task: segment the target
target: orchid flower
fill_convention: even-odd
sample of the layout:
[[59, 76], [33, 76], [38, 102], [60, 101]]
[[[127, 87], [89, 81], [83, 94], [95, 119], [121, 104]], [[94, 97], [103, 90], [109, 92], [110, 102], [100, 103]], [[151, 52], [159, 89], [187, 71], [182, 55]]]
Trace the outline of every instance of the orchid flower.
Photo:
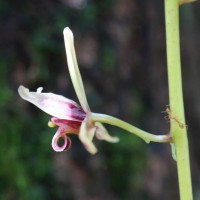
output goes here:
[[[104, 126], [99, 122], [94, 122], [91, 117], [92, 114], [89, 107], [86, 96], [78, 66], [76, 56], [74, 45], [74, 39], [72, 31], [68, 27], [63, 30], [64, 36], [65, 46], [69, 71], [73, 85], [81, 106], [80, 106], [75, 102], [69, 99], [62, 96], [51, 93], [42, 93], [42, 87], [38, 88], [36, 92], [31, 92], [26, 88], [24, 86], [20, 86], [18, 90], [19, 94], [24, 100], [28, 101], [36, 106], [48, 114], [52, 116], [49, 121], [48, 126], [53, 127], [58, 126], [57, 132], [55, 134], [52, 140], [52, 146], [54, 150], [60, 152], [68, 149], [71, 145], [71, 141], [67, 135], [70, 133], [77, 134], [80, 140], [83, 144], [87, 151], [94, 155], [97, 151], [97, 149], [93, 142], [94, 135], [98, 140], [105, 140], [112, 143], [115, 143], [119, 141], [119, 138], [110, 136]], [[62, 138], [64, 142], [60, 147], [59, 140]]]

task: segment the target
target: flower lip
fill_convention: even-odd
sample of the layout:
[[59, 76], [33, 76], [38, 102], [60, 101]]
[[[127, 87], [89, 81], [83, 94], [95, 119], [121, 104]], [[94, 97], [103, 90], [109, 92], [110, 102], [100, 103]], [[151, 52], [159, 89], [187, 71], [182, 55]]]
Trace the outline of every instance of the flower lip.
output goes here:
[[[55, 151], [59, 152], [66, 151], [71, 147], [71, 142], [70, 138], [69, 138], [65, 135], [60, 136], [56, 134], [55, 134], [52, 140], [52, 147]], [[62, 146], [58, 146], [60, 145], [58, 143], [60, 139], [63, 139], [63, 143], [64, 142]]]
[[[65, 151], [69, 149], [71, 145], [71, 141], [67, 136], [67, 134], [73, 133], [74, 134], [78, 134], [80, 129], [81, 123], [82, 122], [67, 120], [61, 119], [55, 118], [57, 117], [52, 117], [49, 122], [51, 122], [53, 124], [58, 126], [58, 129], [54, 136], [52, 140], [52, 146], [54, 150], [58, 152]], [[62, 139], [64, 143], [60, 146], [59, 144], [59, 140]]]

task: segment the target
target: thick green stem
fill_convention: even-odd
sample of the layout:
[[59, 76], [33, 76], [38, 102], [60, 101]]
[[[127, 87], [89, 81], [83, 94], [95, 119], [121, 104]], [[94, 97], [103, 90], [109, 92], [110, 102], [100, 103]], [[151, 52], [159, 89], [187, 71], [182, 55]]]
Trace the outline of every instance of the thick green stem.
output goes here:
[[141, 138], [146, 142], [148, 143], [151, 142], [158, 142], [162, 143], [171, 142], [171, 136], [167, 134], [168, 135], [155, 135], [144, 131], [130, 124], [119, 119], [108, 115], [95, 113], [91, 113], [91, 120], [95, 122], [96, 121], [100, 122], [105, 123], [116, 126], [125, 130], [132, 133], [132, 134], [136, 135]]
[[180, 199], [183, 200], [193, 200], [192, 191], [191, 178], [190, 169], [189, 152], [187, 134], [187, 128], [185, 124], [185, 120], [183, 100], [181, 71], [180, 52], [179, 26], [179, 0], [165, 0], [165, 10], [166, 32], [167, 58], [168, 70], [169, 93], [170, 107], [170, 113], [169, 117], [171, 122], [170, 125], [170, 133], [175, 146], [177, 161], [178, 177], [179, 181]]

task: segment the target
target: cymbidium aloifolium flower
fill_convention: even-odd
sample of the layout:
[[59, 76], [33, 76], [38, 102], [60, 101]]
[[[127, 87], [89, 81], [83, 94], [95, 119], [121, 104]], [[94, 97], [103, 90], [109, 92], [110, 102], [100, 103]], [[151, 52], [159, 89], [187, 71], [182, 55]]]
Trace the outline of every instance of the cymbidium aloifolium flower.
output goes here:
[[[79, 70], [77, 62], [75, 50], [74, 45], [74, 39], [73, 34], [69, 28], [65, 28], [63, 34], [64, 32], [64, 37], [68, 66], [71, 78], [73, 85], [81, 106], [80, 106], [75, 102], [69, 99], [62, 96], [51, 93], [42, 93], [42, 87], [38, 88], [36, 92], [31, 92], [23, 86], [19, 87], [18, 91], [21, 97], [26, 100], [33, 104], [48, 114], [52, 116], [48, 124], [51, 127], [59, 126], [52, 140], [52, 146], [54, 150], [60, 152], [68, 149], [71, 145], [71, 141], [67, 134], [72, 133], [77, 134], [84, 146], [91, 154], [95, 154], [98, 150], [92, 141], [95, 135], [98, 140], [105, 140], [109, 142], [115, 143], [119, 141], [119, 138], [110, 136], [104, 126], [99, 122], [94, 122], [91, 117], [91, 112], [87, 101], [81, 76]], [[58, 143], [60, 138], [61, 138], [65, 141], [61, 147]]]

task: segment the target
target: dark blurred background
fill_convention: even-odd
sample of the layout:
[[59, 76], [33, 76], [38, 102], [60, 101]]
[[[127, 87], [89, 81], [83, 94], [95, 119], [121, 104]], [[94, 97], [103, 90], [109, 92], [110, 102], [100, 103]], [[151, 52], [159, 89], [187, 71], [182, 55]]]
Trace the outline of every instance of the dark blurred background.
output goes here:
[[[169, 103], [168, 98], [165, 40], [164, 11], [163, 1], [151, 0], [41, 0], [30, 1], [9, 0], [0, 2], [0, 130], [0, 200], [112, 200], [130, 200], [134, 199], [145, 200], [178, 200], [178, 190], [176, 164], [171, 157], [169, 145], [152, 143], [148, 145], [138, 138], [120, 129], [106, 125], [111, 134], [120, 137], [120, 143], [116, 144], [95, 141], [99, 150], [98, 155], [92, 156], [86, 151], [76, 136], [71, 137], [73, 144], [69, 152], [57, 153], [51, 149], [51, 141], [56, 129], [51, 129], [47, 127], [49, 116], [20, 98], [17, 92], [17, 87], [21, 84], [33, 90], [40, 86], [44, 86], [44, 91], [60, 94], [72, 99], [77, 100], [68, 72], [63, 40], [63, 28], [69, 26], [74, 33], [77, 56], [89, 103], [93, 111], [112, 115], [131, 123], [147, 131], [157, 134], [168, 133], [169, 125], [162, 112]], [[183, 81], [187, 124], [190, 147], [192, 176], [195, 198], [200, 200], [200, 89], [200, 70], [199, 66], [200, 60], [200, 1], [180, 8], [181, 43]]]

